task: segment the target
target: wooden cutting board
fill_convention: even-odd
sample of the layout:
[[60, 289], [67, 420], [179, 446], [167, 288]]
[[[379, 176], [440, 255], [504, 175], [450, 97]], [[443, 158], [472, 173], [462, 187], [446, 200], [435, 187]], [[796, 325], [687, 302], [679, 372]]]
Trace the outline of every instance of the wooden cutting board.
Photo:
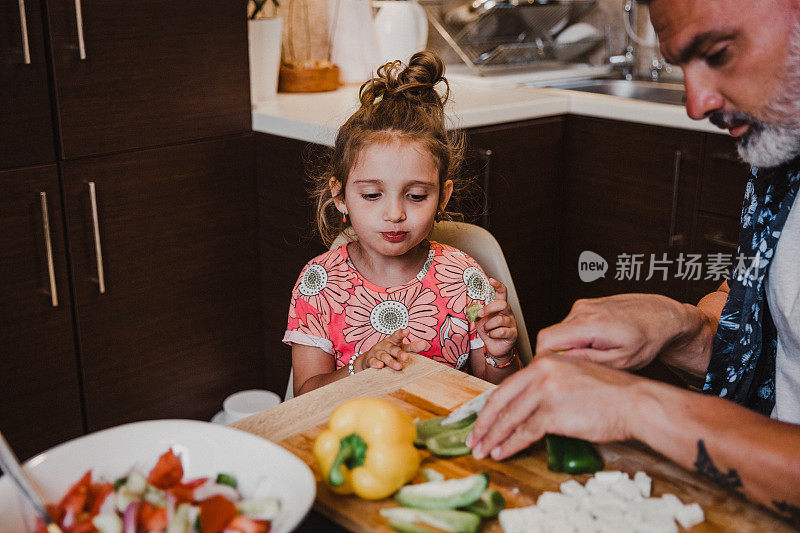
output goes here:
[[[313, 440], [326, 427], [331, 411], [347, 399], [367, 396], [382, 397], [414, 417], [423, 419], [447, 414], [454, 408], [494, 385], [421, 357], [414, 357], [402, 372], [370, 369], [311, 392], [241, 421], [232, 426], [274, 441], [292, 452], [311, 467], [317, 480], [316, 510], [350, 530], [366, 533], [393, 531], [379, 513], [381, 508], [398, 506], [394, 500], [369, 501], [333, 493], [322, 482], [312, 454]], [[653, 478], [653, 496], [672, 492], [685, 503], [698, 502], [706, 514], [706, 522], [693, 528], [691, 532], [729, 531], [778, 532], [794, 530], [776, 515], [686, 470], [638, 443], [616, 443], [597, 446], [609, 470], [622, 470], [632, 475], [641, 469]], [[590, 475], [572, 476], [548, 471], [544, 443], [537, 443], [524, 452], [502, 462], [486, 459], [479, 461], [469, 456], [439, 459], [422, 450], [422, 466], [437, 470], [448, 478], [462, 477], [479, 472], [488, 472], [491, 486], [503, 493], [509, 507], [532, 506], [543, 491], [559, 491], [560, 482], [573, 478], [584, 484]], [[482, 532], [493, 533], [502, 531], [496, 519], [483, 522]], [[423, 482], [419, 475], [413, 482]]]

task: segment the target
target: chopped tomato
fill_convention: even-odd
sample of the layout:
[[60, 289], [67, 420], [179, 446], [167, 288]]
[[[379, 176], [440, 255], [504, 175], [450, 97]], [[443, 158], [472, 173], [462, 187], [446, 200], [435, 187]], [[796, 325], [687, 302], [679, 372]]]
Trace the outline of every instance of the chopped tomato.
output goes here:
[[224, 497], [220, 495], [215, 495], [200, 502], [200, 512], [199, 516], [202, 533], [218, 533], [226, 527], [237, 514], [237, 510], [234, 504]]
[[179, 483], [173, 486], [170, 490], [176, 499], [176, 504], [185, 503], [191, 503], [195, 502], [194, 493], [195, 489], [208, 481], [208, 478], [200, 478], [184, 483]]
[[90, 469], [70, 488], [61, 501], [59, 506], [63, 512], [68, 511], [72, 511], [76, 516], [79, 512], [83, 511], [89, 496], [92, 476]]
[[63, 516], [63, 509], [59, 505], [51, 504], [46, 504], [46, 509], [51, 518], [56, 521], [60, 524], [62, 520]]
[[164, 507], [158, 507], [146, 501], [142, 501], [139, 507], [138, 514], [138, 525], [145, 531], [162, 531], [166, 528], [168, 523], [167, 514], [167, 509]]
[[113, 484], [109, 482], [104, 483], [95, 483], [90, 485], [89, 492], [89, 499], [90, 505], [89, 512], [92, 517], [96, 516], [107, 497], [113, 493]]
[[82, 514], [76, 521], [74, 526], [68, 530], [71, 533], [91, 533], [97, 531], [92, 522], [93, 517], [86, 513], [82, 513]]
[[271, 528], [271, 523], [268, 521], [254, 519], [240, 515], [238, 515], [227, 525], [226, 530], [235, 531], [242, 533], [268, 533]]
[[165, 490], [180, 482], [183, 476], [183, 468], [180, 460], [170, 449], [160, 457], [157, 463], [148, 476], [148, 482], [152, 485], [162, 490]]

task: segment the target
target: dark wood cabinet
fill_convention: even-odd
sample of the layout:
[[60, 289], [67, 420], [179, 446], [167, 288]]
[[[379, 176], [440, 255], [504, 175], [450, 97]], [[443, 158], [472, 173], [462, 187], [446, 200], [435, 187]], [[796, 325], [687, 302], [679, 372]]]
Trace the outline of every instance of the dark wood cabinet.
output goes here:
[[[704, 152], [702, 177], [698, 191], [698, 202], [691, 242], [691, 250], [707, 259], [713, 254], [718, 258], [730, 258], [730, 264], [734, 265], [738, 244], [739, 222], [746, 185], [750, 175], [750, 166], [742, 162], [737, 156], [735, 139], [722, 135], [707, 135]], [[688, 299], [690, 303], [697, 303], [701, 298], [719, 287], [721, 280], [709, 277], [707, 271], [698, 279], [690, 281]]]
[[[253, 138], [251, 128], [245, 4], [220, 2], [201, 7], [185, 1], [117, 3], [106, 0], [64, 1], [26, 2], [23, 14], [15, 1], [0, 7], [0, 169], [10, 169], [0, 174], [2, 239], [0, 251], [4, 357], [0, 369], [11, 384], [0, 392], [0, 426], [21, 455], [28, 456], [83, 432], [135, 420], [170, 417], [211, 419], [227, 395], [240, 389], [264, 387], [265, 365], [262, 344]], [[43, 236], [39, 191], [47, 193], [53, 263], [53, 284], [59, 292], [58, 307], [53, 307]], [[95, 186], [96, 224], [88, 185]], [[26, 62], [25, 35], [31, 61]], [[103, 254], [98, 262], [98, 241]]]
[[60, 141], [63, 158], [69, 159], [88, 155], [120, 151], [250, 131], [250, 103], [245, 5], [239, 2], [211, 2], [202, 4], [181, 0], [166, 2], [158, 0], [119, 2], [108, 0], [83, 0], [79, 18], [75, 2], [60, 0], [47, 1]]
[[317, 156], [325, 147], [292, 139], [260, 133], [256, 135], [256, 148], [259, 213], [259, 242], [261, 274], [264, 344], [269, 363], [266, 387], [284, 397], [291, 366], [291, 348], [281, 342], [286, 330], [291, 291], [305, 263], [327, 250], [317, 233], [314, 220], [316, 207], [307, 192], [309, 185], [305, 178]]
[[24, 12], [20, 12], [18, 3], [9, 1], [0, 4], [0, 168], [19, 167], [55, 161], [55, 149], [42, 20], [39, 2], [25, 2]]
[[0, 372], [4, 383], [0, 390], [0, 428], [20, 458], [24, 459], [55, 444], [80, 435], [83, 431], [78, 364], [73, 333], [72, 310], [62, 222], [62, 212], [56, 165], [48, 165], [0, 172], [0, 208], [3, 230], [0, 234], [0, 310]]
[[[703, 133], [590, 118], [570, 117], [568, 121], [564, 178], [560, 281], [562, 311], [566, 314], [575, 300], [632, 292], [660, 293], [681, 301], [687, 300], [687, 282], [677, 276], [677, 260], [689, 248], [703, 148]], [[609, 267], [604, 277], [588, 283], [579, 278], [579, 258], [583, 251], [595, 252], [607, 261]]]
[[[263, 387], [266, 366], [259, 347], [261, 318], [260, 313], [256, 231], [257, 225], [252, 136], [236, 137], [64, 162], [61, 170], [65, 191], [79, 349], [83, 369], [87, 424], [90, 431], [134, 420], [171, 417], [210, 419], [226, 396], [237, 390]], [[98, 225], [94, 225], [90, 184], [94, 184]], [[104, 292], [100, 291], [98, 261], [102, 264]], [[99, 233], [100, 256], [95, 238], [95, 228]]]
[[474, 177], [475, 191], [462, 204], [467, 221], [483, 225], [494, 235], [504, 252], [520, 301], [526, 324], [534, 340], [536, 331], [555, 322], [560, 318], [556, 290], [558, 257], [557, 252], [561, 215], [559, 188], [563, 143], [564, 121], [563, 117], [557, 117], [469, 130], [467, 134], [469, 150], [467, 156], [467, 175]]

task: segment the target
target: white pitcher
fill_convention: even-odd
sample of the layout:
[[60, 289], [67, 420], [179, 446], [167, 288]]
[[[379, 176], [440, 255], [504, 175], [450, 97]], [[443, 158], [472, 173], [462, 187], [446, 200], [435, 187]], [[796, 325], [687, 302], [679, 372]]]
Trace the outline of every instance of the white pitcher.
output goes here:
[[378, 50], [383, 63], [398, 59], [406, 64], [413, 54], [424, 49], [427, 43], [428, 29], [427, 17], [423, 8], [414, 0], [372, 0], [373, 7], [378, 9], [374, 19], [378, 42]]

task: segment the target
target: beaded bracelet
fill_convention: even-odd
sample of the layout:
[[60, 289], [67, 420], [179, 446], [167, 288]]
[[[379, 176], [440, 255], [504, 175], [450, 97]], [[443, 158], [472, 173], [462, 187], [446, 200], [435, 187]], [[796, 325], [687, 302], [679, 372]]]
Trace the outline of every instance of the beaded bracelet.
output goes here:
[[353, 355], [350, 359], [348, 365], [348, 370], [350, 375], [354, 375], [355, 374], [354, 365], [355, 360], [361, 355], [361, 351]]
[[499, 365], [496, 360], [492, 356], [487, 353], [485, 345], [484, 347], [484, 353], [485, 361], [491, 366], [500, 369], [504, 368], [510, 365], [517, 358], [518, 354], [516, 346], [512, 347], [511, 353], [511, 357], [505, 362]]

